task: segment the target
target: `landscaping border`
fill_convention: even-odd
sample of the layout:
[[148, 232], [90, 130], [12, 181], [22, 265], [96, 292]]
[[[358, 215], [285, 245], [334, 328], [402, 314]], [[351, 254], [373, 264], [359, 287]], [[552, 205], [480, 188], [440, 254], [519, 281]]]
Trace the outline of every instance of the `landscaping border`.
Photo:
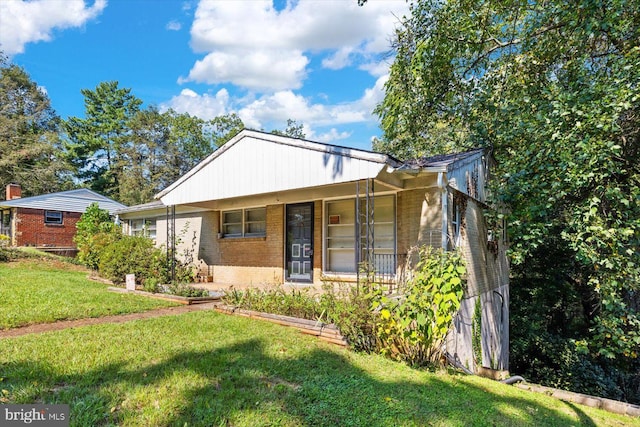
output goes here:
[[564, 401], [601, 409], [614, 413], [624, 415], [635, 417], [640, 417], [640, 406], [628, 403], [610, 399], [573, 392], [544, 386], [530, 383], [515, 384], [515, 386], [521, 389], [531, 391], [548, 395]]
[[204, 297], [186, 297], [175, 295], [159, 293], [154, 293], [138, 290], [128, 290], [124, 288], [114, 287], [108, 287], [107, 289], [112, 292], [123, 293], [129, 293], [146, 296], [152, 298], [171, 301], [186, 305], [219, 301], [221, 299], [222, 295]]
[[215, 310], [221, 313], [235, 315], [268, 321], [272, 323], [295, 328], [306, 334], [316, 336], [321, 340], [329, 343], [343, 347], [348, 347], [348, 342], [341, 334], [338, 328], [333, 324], [328, 324], [320, 321], [316, 321], [287, 316], [242, 309], [234, 306], [220, 305], [215, 306]]

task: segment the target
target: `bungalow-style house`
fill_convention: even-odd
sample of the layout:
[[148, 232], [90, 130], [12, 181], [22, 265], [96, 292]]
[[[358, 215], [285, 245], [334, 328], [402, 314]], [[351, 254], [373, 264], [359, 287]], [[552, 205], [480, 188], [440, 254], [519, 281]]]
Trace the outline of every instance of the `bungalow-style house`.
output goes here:
[[60, 253], [75, 254], [75, 244], [72, 239], [76, 233], [76, 224], [88, 206], [95, 202], [102, 208], [112, 213], [127, 206], [87, 189], [79, 189], [22, 198], [20, 185], [10, 183], [6, 188], [6, 200], [0, 201], [0, 233], [9, 236], [11, 246], [32, 246]]
[[[157, 196], [154, 203], [117, 210], [127, 233], [136, 234], [148, 231], [159, 245], [175, 248], [177, 255], [189, 250], [217, 285], [264, 284], [319, 285], [325, 281], [357, 282], [362, 265], [369, 265], [375, 280], [396, 281], [408, 273], [416, 262], [411, 255], [422, 245], [463, 250], [468, 271], [468, 284], [463, 303], [447, 343], [447, 352], [470, 370], [481, 365], [500, 370], [508, 368], [508, 308], [509, 296], [508, 269], [502, 230], [485, 220], [486, 183], [492, 160], [490, 151], [483, 149], [404, 162], [384, 154], [330, 145], [244, 129]], [[482, 337], [480, 356], [473, 335], [479, 327]]]

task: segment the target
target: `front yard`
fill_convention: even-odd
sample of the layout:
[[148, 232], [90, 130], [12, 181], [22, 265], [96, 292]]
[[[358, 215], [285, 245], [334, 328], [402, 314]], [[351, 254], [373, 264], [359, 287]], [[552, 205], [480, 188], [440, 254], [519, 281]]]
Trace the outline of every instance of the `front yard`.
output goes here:
[[0, 263], [0, 330], [39, 323], [48, 323], [58, 321], [146, 311], [152, 309], [177, 305], [170, 302], [151, 299], [139, 296], [115, 294], [107, 291], [107, 285], [95, 282], [87, 279], [88, 271], [82, 268], [50, 258], [30, 258], [7, 263]]
[[[323, 342], [292, 329], [252, 319], [223, 315], [210, 310], [123, 323], [88, 326], [47, 333], [0, 339], [0, 403], [65, 403], [71, 406], [71, 426], [111, 425], [140, 426], [189, 425], [204, 426], [232, 425], [237, 426], [361, 426], [397, 426], [426, 425], [445, 426], [488, 425], [539, 426], [596, 425], [603, 426], [640, 425], [640, 420], [568, 403], [474, 376], [414, 369], [376, 355], [358, 354]], [[5, 328], [31, 323], [144, 310], [169, 304], [136, 296], [107, 293], [105, 285], [86, 281], [86, 273], [64, 265], [30, 261], [0, 265], [0, 320]]]
[[3, 402], [27, 402], [70, 403], [72, 425], [134, 425], [138, 426], [183, 425], [285, 426], [346, 425], [438, 425], [442, 426], [489, 425], [591, 425], [616, 426], [627, 424], [640, 425], [640, 421], [562, 402], [546, 396], [527, 392], [482, 378], [416, 370], [378, 356], [358, 354], [329, 345], [291, 329], [250, 319], [228, 316], [208, 311], [116, 324], [108, 324], [0, 340], [0, 391]]

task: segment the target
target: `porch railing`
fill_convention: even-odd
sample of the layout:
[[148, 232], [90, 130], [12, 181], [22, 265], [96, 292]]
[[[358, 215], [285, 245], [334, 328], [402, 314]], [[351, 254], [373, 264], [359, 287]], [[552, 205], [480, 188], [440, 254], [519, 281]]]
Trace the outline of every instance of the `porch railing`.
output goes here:
[[405, 278], [406, 254], [373, 254], [373, 265], [368, 275], [369, 279], [375, 283], [387, 287], [389, 292], [393, 292], [397, 287]]

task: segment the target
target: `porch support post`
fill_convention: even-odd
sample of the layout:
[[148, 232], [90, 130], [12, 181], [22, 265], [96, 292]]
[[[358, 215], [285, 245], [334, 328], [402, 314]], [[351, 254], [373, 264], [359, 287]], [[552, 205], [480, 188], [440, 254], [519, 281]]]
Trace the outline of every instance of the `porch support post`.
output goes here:
[[361, 252], [360, 221], [360, 202], [359, 204], [360, 196], [360, 183], [359, 179], [356, 183], [355, 223], [356, 223], [355, 238], [355, 254], [356, 270], [357, 286], [356, 288], [359, 292], [360, 278], [360, 264]]
[[175, 230], [175, 205], [171, 205], [166, 207], [166, 228], [167, 250], [167, 260], [169, 264], [170, 268], [171, 276], [171, 283], [175, 283], [175, 261], [176, 263], [175, 254], [176, 247]]
[[448, 250], [448, 237], [447, 239], [448, 231], [448, 192], [446, 186], [444, 172], [438, 172], [437, 185], [440, 190], [441, 194], [441, 206], [442, 210], [441, 214], [442, 218], [441, 225], [442, 223], [441, 240], [441, 246], [444, 251]]

